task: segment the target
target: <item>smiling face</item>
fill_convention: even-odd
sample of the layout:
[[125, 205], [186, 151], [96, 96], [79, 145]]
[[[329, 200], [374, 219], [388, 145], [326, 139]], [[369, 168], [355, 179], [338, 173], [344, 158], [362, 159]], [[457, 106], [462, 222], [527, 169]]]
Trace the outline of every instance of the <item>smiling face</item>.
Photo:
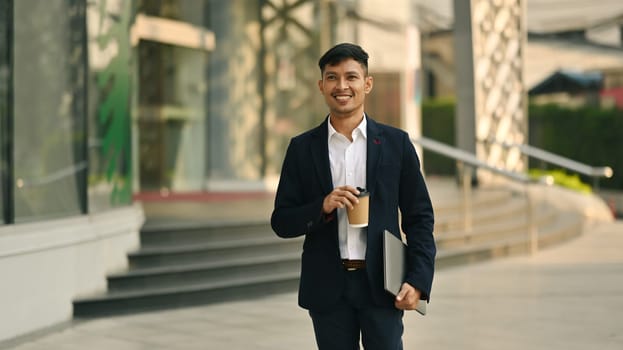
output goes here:
[[365, 97], [372, 89], [373, 81], [372, 76], [367, 76], [361, 64], [353, 59], [348, 58], [335, 65], [327, 64], [324, 68], [322, 79], [318, 83], [319, 88], [324, 97], [332, 118], [337, 118], [342, 119], [352, 117], [358, 118], [363, 116]]

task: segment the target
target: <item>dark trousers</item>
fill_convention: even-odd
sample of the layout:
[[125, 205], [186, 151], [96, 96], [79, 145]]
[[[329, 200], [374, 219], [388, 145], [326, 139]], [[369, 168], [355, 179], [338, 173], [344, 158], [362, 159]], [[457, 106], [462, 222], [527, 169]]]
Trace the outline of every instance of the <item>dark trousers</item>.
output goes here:
[[317, 343], [319, 350], [344, 350], [359, 349], [360, 336], [365, 350], [402, 350], [403, 322], [402, 324], [403, 311], [393, 308], [381, 307], [374, 305], [370, 293], [370, 289], [365, 270], [347, 271], [347, 281], [344, 295], [334, 309], [327, 312], [320, 312], [310, 311]]

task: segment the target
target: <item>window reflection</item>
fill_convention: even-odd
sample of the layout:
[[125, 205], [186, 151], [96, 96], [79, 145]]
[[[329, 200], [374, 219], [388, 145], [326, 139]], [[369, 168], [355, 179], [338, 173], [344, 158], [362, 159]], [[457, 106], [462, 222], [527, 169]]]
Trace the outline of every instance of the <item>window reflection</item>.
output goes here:
[[147, 41], [141, 41], [138, 48], [139, 66], [139, 96], [138, 121], [140, 172], [141, 188], [145, 190], [156, 190], [171, 189], [175, 191], [202, 190], [205, 178], [205, 121], [206, 115], [205, 106], [206, 78], [203, 73], [208, 54], [199, 50]]
[[131, 132], [131, 104], [136, 89], [132, 79], [135, 66], [130, 43], [130, 30], [133, 19], [132, 1], [117, 2], [117, 6], [103, 6], [111, 3], [104, 0], [94, 0], [88, 2], [87, 10], [89, 63], [88, 82], [89, 100], [88, 113], [89, 136], [88, 147], [89, 171], [88, 184], [89, 212], [95, 212], [130, 204], [132, 200], [132, 155]]
[[9, 33], [10, 25], [10, 9], [8, 0], [0, 0], [0, 219], [3, 223], [7, 221], [7, 213], [5, 213], [5, 203], [8, 200], [6, 187], [8, 183], [8, 167], [5, 150], [7, 149], [9, 112], [10, 84], [10, 52], [11, 39]]
[[15, 218], [16, 222], [80, 213], [85, 211], [83, 184], [86, 167], [84, 148], [85, 141], [84, 78], [85, 71], [84, 48], [84, 15], [83, 2], [55, 0], [42, 2], [37, 0], [14, 1], [14, 60], [13, 64], [14, 84], [14, 142]]

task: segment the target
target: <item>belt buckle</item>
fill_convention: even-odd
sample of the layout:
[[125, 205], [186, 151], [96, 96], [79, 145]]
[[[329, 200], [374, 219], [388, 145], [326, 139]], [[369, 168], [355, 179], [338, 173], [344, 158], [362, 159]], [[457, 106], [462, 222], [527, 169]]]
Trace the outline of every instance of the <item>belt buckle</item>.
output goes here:
[[345, 270], [350, 272], [359, 270], [363, 268], [364, 266], [364, 264], [360, 261], [352, 261], [344, 259], [342, 262], [343, 266], [344, 266]]

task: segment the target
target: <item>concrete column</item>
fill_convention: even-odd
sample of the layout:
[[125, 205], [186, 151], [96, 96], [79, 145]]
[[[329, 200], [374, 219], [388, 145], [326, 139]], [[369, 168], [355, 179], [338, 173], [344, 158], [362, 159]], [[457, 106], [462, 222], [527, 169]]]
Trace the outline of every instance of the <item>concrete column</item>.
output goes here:
[[476, 153], [475, 134], [475, 122], [476, 118], [475, 111], [474, 80], [474, 59], [472, 33], [472, 5], [470, 0], [454, 0], [454, 38], [456, 70], [456, 110], [455, 131], [456, 143], [457, 147], [471, 153]]
[[[528, 126], [524, 77], [524, 49], [526, 40], [525, 19], [525, 0], [512, 1], [494, 0], [454, 0], [455, 46], [457, 77], [456, 139], [458, 147], [475, 155], [481, 160], [491, 165], [511, 171], [524, 171], [527, 166], [526, 158], [515, 148], [506, 149], [492, 141], [520, 144], [527, 142]], [[485, 180], [489, 174], [478, 175], [478, 180]]]

